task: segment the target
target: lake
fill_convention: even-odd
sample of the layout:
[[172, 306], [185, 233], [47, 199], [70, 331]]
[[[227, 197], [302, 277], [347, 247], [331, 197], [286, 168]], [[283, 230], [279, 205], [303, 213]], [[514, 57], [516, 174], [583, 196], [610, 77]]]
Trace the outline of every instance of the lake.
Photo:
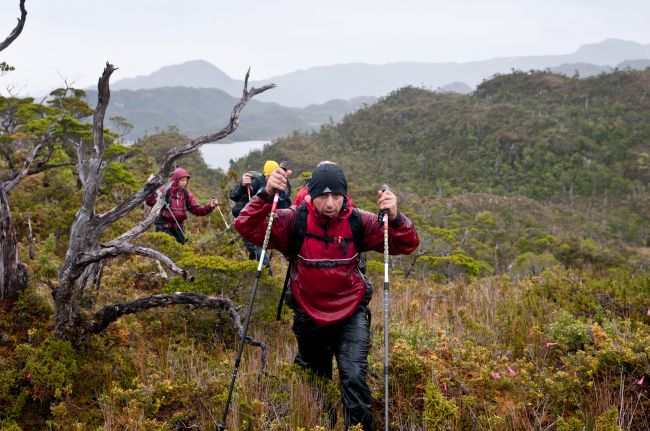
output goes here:
[[[230, 160], [235, 160], [244, 156], [253, 150], [262, 149], [266, 144], [270, 144], [270, 141], [239, 141], [241, 142], [225, 143], [216, 143], [203, 145], [200, 149], [202, 156], [207, 164], [212, 168], [220, 168], [225, 171], [228, 171]], [[262, 170], [260, 166], [258, 170]]]

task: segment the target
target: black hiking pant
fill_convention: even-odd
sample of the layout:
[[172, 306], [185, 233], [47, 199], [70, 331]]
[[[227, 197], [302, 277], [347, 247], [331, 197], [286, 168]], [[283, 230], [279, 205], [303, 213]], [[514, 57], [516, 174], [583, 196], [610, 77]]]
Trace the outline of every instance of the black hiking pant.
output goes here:
[[156, 225], [156, 231], [159, 232], [163, 232], [175, 238], [177, 242], [181, 243], [182, 244], [186, 243], [187, 239], [185, 237], [183, 233], [180, 229], [176, 228], [167, 227], [163, 225]]
[[374, 418], [371, 406], [371, 391], [366, 381], [370, 343], [370, 311], [367, 305], [361, 305], [352, 316], [340, 322], [327, 326], [319, 326], [306, 314], [300, 310], [294, 310], [293, 331], [297, 339], [298, 345], [298, 353], [295, 359], [295, 363], [313, 371], [316, 375], [332, 380], [332, 358], [336, 358], [339, 372], [341, 393], [344, 407], [346, 429], [361, 422], [364, 431], [374, 431]]

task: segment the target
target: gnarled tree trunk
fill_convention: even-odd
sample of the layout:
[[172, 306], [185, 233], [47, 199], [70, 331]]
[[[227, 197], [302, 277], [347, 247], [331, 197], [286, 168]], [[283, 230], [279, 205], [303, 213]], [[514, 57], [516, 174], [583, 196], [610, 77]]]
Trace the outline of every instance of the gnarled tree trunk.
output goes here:
[[6, 306], [10, 304], [17, 298], [18, 294], [26, 288], [29, 280], [27, 271], [24, 264], [21, 261], [18, 249], [18, 244], [11, 219], [11, 215], [9, 207], [8, 197], [4, 187], [0, 183], [0, 303]]
[[162, 197], [146, 218], [130, 230], [119, 237], [104, 243], [99, 242], [101, 235], [112, 224], [137, 208], [167, 180], [173, 168], [174, 161], [197, 150], [203, 144], [220, 140], [234, 132], [238, 126], [240, 112], [255, 95], [274, 87], [272, 83], [257, 89], [248, 89], [249, 72], [246, 74], [243, 95], [233, 109], [229, 123], [220, 131], [194, 139], [182, 146], [173, 148], [167, 153], [156, 175], [122, 203], [102, 214], [96, 214], [95, 205], [101, 182], [108, 164], [104, 159], [105, 144], [103, 120], [110, 99], [109, 78], [116, 68], [108, 62], [98, 83], [98, 100], [93, 119], [93, 142], [81, 141], [77, 147], [79, 179], [84, 189], [82, 202], [71, 227], [68, 249], [58, 277], [58, 286], [52, 287], [55, 306], [55, 332], [60, 337], [76, 342], [91, 334], [104, 330], [111, 322], [128, 313], [133, 313], [155, 307], [177, 304], [191, 304], [201, 307], [235, 310], [234, 306], [219, 299], [191, 293], [160, 295], [106, 306], [89, 317], [84, 315], [80, 304], [86, 286], [93, 277], [96, 267], [107, 259], [121, 255], [135, 254], [158, 260], [173, 272], [187, 279], [192, 279], [186, 271], [178, 267], [165, 255], [155, 250], [129, 243], [151, 226], [163, 203]]
[[[0, 183], [0, 304], [9, 304], [15, 300], [19, 293], [27, 287], [28, 281], [28, 275], [25, 266], [21, 261], [17, 246], [18, 245], [14, 229], [11, 220], [11, 215], [9, 207], [7, 192], [3, 184]], [[21, 11], [21, 15], [16, 26], [5, 40], [0, 43], [0, 51], [5, 49], [19, 36], [23, 29], [26, 21], [27, 12], [25, 6], [25, 0], [20, 0], [19, 5]], [[9, 66], [4, 63], [0, 64], [0, 71]]]

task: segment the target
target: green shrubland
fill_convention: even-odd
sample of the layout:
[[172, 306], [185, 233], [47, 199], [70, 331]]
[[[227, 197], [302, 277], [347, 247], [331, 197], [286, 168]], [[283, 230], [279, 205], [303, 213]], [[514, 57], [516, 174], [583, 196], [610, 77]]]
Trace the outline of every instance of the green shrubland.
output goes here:
[[[319, 132], [289, 136], [235, 164], [229, 173], [209, 169], [197, 154], [180, 162], [192, 175], [189, 187], [202, 202], [216, 194], [229, 218], [225, 197], [242, 170], [262, 166], [264, 159], [289, 160], [295, 172], [310, 171], [318, 160], [331, 159], [341, 163], [350, 176], [350, 191], [357, 205], [374, 213], [377, 187], [387, 181], [400, 197], [400, 209], [415, 222], [422, 243], [413, 255], [390, 258], [390, 428], [396, 430], [645, 430], [650, 428], [650, 252], [648, 248], [650, 108], [647, 97], [649, 72], [618, 72], [584, 80], [536, 72], [498, 76], [482, 84], [472, 96], [441, 94], [407, 87]], [[0, 430], [216, 429], [224, 407], [238, 341], [227, 313], [178, 305], [125, 316], [76, 346], [54, 336], [52, 294], [81, 194], [74, 167], [66, 166], [27, 177], [11, 194], [12, 217], [30, 279], [29, 288], [0, 315]], [[268, 348], [268, 364], [262, 369], [261, 348], [245, 346], [228, 427], [243, 430], [330, 430], [329, 410], [337, 411], [336, 431], [344, 429], [338, 382], [323, 381], [292, 364], [296, 349], [291, 329], [291, 314], [285, 309], [281, 323], [274, 320], [287, 262], [276, 253], [272, 262], [274, 276], [263, 273], [249, 334]], [[190, 217], [186, 226], [190, 242], [182, 246], [163, 233], [147, 232], [135, 243], [159, 250], [195, 277], [193, 282], [162, 272], [153, 261], [140, 257], [117, 257], [106, 264], [100, 288], [85, 291], [84, 312], [89, 315], [105, 305], [165, 292], [195, 292], [232, 299], [243, 317], [257, 264], [244, 258], [217, 213], [204, 218]], [[113, 135], [112, 160], [100, 190], [98, 208], [109, 209], [142, 185], [167, 149], [185, 140], [174, 127], [127, 147]], [[378, 427], [383, 427], [383, 255], [369, 252], [368, 273], [375, 286], [369, 377]], [[42, 133], [44, 110], [65, 109], [81, 117], [89, 112], [68, 92], [60, 93], [45, 107], [26, 99], [17, 105], [31, 133]], [[110, 229], [106, 235], [124, 231], [147, 213], [139, 208]], [[68, 120], [61, 125], [80, 135], [89, 133], [83, 122]], [[62, 146], [55, 155], [61, 162], [72, 160], [74, 154]], [[5, 142], [21, 137], [0, 135]]]

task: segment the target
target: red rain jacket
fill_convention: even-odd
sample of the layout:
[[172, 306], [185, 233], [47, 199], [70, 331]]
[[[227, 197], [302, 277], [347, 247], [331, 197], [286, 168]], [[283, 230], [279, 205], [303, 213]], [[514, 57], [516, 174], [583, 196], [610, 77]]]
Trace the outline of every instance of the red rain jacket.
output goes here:
[[[328, 220], [318, 214], [311, 201], [306, 201], [308, 213], [306, 235], [290, 276], [291, 292], [299, 306], [318, 324], [323, 326], [335, 323], [352, 315], [364, 297], [365, 283], [357, 267], [358, 253], [373, 250], [383, 253], [383, 225], [377, 221], [377, 215], [359, 209], [364, 231], [363, 249], [356, 251], [348, 219], [351, 213], [350, 208], [344, 208], [337, 218]], [[235, 227], [246, 240], [258, 245], [262, 245], [268, 222], [268, 217], [272, 204], [272, 198], [262, 191], [253, 198], [241, 212], [235, 223]], [[409, 254], [415, 250], [419, 244], [419, 239], [411, 221], [402, 214], [398, 214], [397, 219], [389, 223], [389, 254]], [[274, 248], [287, 255], [291, 237], [294, 233], [297, 210], [296, 205], [286, 209], [277, 209], [269, 241], [269, 248]], [[330, 242], [311, 236], [332, 238]], [[338, 242], [338, 238], [349, 239]]]
[[[212, 213], [212, 209], [209, 204], [201, 205], [199, 203], [191, 192], [187, 189], [187, 194], [189, 205], [185, 203], [185, 195], [182, 190], [178, 185], [178, 181], [184, 177], [190, 178], [188, 172], [182, 168], [176, 168], [172, 176], [171, 183], [169, 187], [170, 193], [170, 201], [169, 205], [175, 218], [182, 227], [184, 222], [187, 218], [188, 207], [191, 213], [197, 216], [202, 216]], [[165, 227], [172, 228], [177, 228], [175, 221], [167, 207], [163, 206], [160, 214], [165, 221]], [[146, 204], [150, 206], [154, 206], [158, 199], [159, 194], [165, 193], [166, 187], [161, 187], [158, 191], [149, 196], [146, 200]]]

